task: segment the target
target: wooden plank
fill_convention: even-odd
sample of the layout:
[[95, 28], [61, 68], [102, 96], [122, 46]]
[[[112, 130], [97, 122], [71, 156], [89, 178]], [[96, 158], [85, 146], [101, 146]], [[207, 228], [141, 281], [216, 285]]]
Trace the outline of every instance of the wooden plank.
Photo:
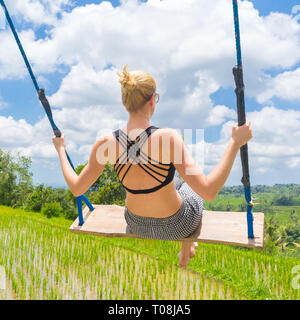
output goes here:
[[[256, 248], [263, 248], [264, 232], [264, 213], [256, 212], [253, 213], [254, 221], [254, 239], [248, 239], [246, 212], [217, 212], [204, 210], [203, 215], [202, 222], [198, 229], [190, 238], [183, 239], [180, 241], [193, 241], [211, 243], [236, 245], [245, 247]], [[124, 216], [124, 207], [113, 205], [95, 205], [95, 210], [90, 212], [86, 206], [83, 212], [83, 216], [85, 222], [83, 226], [78, 226], [78, 217], [70, 227], [71, 232], [100, 236], [111, 237], [129, 237], [140, 238], [129, 232]]]

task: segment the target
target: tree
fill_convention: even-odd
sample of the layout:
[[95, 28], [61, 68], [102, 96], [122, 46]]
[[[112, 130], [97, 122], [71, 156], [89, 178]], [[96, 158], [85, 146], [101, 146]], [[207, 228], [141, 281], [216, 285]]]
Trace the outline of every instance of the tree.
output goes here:
[[68, 219], [75, 219], [77, 215], [76, 204], [76, 199], [73, 195], [69, 189], [68, 189], [63, 188], [53, 189], [55, 201], [59, 203], [62, 209], [62, 212], [64, 216]]
[[55, 202], [56, 199], [54, 190], [48, 187], [45, 187], [44, 184], [38, 185], [40, 186], [35, 187], [33, 191], [29, 195], [25, 202], [25, 206], [24, 204], [26, 210], [40, 212], [43, 206], [47, 203]]
[[268, 236], [272, 242], [276, 242], [278, 240], [279, 236], [279, 223], [277, 218], [273, 216], [270, 219], [270, 221], [266, 223], [266, 229], [265, 227], [266, 236]]
[[291, 196], [287, 196], [283, 194], [276, 194], [273, 199], [273, 205], [284, 206], [289, 206], [293, 204], [293, 200]]
[[[91, 202], [98, 204], [115, 204], [124, 205], [125, 203], [126, 194], [125, 190], [121, 184], [115, 171], [113, 167], [110, 163], [107, 163], [101, 175], [89, 190], [87, 194]], [[76, 172], [79, 174], [83, 169], [86, 166], [85, 165], [77, 167]]]
[[284, 242], [286, 247], [293, 247], [297, 244], [300, 244], [300, 225], [298, 224], [290, 224], [286, 226], [284, 231], [283, 242]]
[[29, 158], [18, 155], [14, 158], [9, 152], [5, 152], [0, 149], [0, 204], [5, 205], [17, 207], [22, 205], [28, 195], [33, 189], [32, 174], [29, 170], [31, 164], [31, 160]]
[[269, 221], [266, 221], [265, 232], [264, 247], [264, 251], [269, 254], [273, 254], [276, 250], [276, 246], [278, 243], [280, 239], [280, 235], [279, 224], [278, 220], [273, 214]]
[[47, 217], [49, 218], [53, 217], [57, 217], [61, 215], [62, 211], [62, 208], [58, 202], [55, 202], [51, 203], [46, 203], [43, 207], [41, 212]]

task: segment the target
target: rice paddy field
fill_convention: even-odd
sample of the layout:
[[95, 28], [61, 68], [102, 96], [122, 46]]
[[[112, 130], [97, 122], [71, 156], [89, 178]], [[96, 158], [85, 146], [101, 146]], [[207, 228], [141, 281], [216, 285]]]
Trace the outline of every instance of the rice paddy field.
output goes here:
[[148, 300], [152, 299], [159, 300], [173, 299], [180, 300], [195, 300], [286, 299], [300, 299], [300, 282], [297, 289], [297, 276], [293, 271], [294, 266], [300, 265], [300, 259], [290, 258], [277, 258], [267, 255], [260, 251], [251, 250], [228, 246], [200, 244], [196, 254], [187, 268], [179, 268], [177, 255], [180, 249], [180, 243], [174, 242], [119, 238], [105, 238], [73, 234], [68, 231], [71, 221], [60, 218], [48, 219], [40, 214], [0, 206], [0, 264], [5, 270], [5, 289], [0, 289], [0, 299], [43, 299], [52, 300], [57, 299]]

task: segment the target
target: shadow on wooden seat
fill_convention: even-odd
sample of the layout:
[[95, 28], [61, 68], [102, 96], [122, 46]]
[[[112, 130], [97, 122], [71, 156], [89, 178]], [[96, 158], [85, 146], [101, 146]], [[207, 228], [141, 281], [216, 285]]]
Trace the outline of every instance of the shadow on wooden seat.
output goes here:
[[[204, 210], [201, 223], [195, 232], [191, 236], [179, 241], [190, 241], [221, 244], [227, 244], [259, 249], [263, 249], [264, 233], [264, 213], [253, 212], [253, 217], [254, 239], [249, 239], [247, 231], [247, 220], [245, 212], [222, 212], [208, 211]], [[95, 210], [91, 211], [86, 207], [83, 212], [84, 224], [79, 226], [78, 217], [70, 227], [71, 232], [108, 237], [122, 237], [141, 238], [129, 232], [130, 231], [124, 217], [124, 207], [113, 205], [95, 205]]]

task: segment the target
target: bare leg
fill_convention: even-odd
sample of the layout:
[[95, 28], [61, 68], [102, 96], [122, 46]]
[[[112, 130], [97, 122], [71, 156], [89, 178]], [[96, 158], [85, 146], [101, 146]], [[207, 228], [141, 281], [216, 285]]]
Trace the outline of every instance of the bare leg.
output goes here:
[[187, 265], [189, 262], [190, 258], [194, 257], [195, 255], [195, 250], [198, 246], [198, 244], [193, 242], [187, 241], [183, 241], [181, 250], [178, 255], [179, 259], [179, 262], [180, 266], [187, 266]]

